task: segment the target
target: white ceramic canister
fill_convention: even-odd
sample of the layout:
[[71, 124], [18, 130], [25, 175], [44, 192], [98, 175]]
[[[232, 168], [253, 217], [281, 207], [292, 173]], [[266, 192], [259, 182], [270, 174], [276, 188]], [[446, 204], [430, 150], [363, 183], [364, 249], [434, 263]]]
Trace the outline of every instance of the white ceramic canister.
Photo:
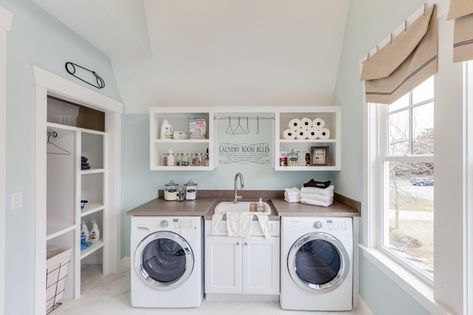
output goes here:
[[191, 180], [189, 180], [188, 183], [185, 184], [186, 196], [186, 200], [196, 200], [197, 198], [197, 192], [198, 184], [195, 183]]

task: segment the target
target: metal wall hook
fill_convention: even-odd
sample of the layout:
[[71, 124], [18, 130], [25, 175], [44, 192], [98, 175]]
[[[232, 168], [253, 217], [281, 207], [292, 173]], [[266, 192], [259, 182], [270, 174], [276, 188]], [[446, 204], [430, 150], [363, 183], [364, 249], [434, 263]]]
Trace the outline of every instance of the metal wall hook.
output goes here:
[[47, 145], [51, 145], [61, 151], [60, 152], [56, 152], [48, 151], [47, 154], [60, 155], [71, 155], [71, 152], [65, 149], [54, 143], [49, 139], [53, 138], [57, 138], [58, 137], [58, 133], [57, 132], [53, 130], [54, 131], [47, 131]]
[[245, 129], [241, 126], [241, 116], [238, 116], [238, 124], [236, 128], [235, 129], [234, 134], [237, 135], [246, 134], [246, 133]]
[[229, 115], [228, 120], [228, 125], [226, 130], [226, 134], [232, 134], [232, 135], [234, 134], [234, 130], [231, 125], [231, 118]]

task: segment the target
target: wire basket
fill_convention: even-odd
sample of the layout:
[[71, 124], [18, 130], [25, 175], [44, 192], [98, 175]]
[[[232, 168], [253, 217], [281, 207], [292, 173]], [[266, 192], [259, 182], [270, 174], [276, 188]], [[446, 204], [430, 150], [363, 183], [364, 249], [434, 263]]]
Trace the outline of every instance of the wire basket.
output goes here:
[[47, 261], [46, 280], [46, 313], [49, 314], [55, 310], [62, 305], [61, 301], [62, 301], [64, 294], [66, 285], [66, 281], [68, 276], [68, 268], [71, 262], [72, 249], [66, 249], [68, 250], [55, 251], [55, 254], [50, 257]]

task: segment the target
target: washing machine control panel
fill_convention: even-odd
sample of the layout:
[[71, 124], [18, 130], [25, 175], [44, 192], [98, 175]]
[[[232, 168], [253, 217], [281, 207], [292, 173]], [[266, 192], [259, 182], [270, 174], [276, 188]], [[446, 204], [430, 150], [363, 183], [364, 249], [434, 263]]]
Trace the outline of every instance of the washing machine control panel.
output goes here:
[[324, 226], [323, 225], [322, 221], [316, 221], [313, 226], [314, 226], [315, 229], [320, 229]]

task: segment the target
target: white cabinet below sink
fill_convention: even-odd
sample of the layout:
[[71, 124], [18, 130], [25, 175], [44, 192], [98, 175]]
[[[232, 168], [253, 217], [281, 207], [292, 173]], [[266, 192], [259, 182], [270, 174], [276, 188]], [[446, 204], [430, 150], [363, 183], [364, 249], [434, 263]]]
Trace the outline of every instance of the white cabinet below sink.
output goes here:
[[222, 236], [205, 235], [205, 292], [208, 294], [248, 294], [279, 295], [279, 254], [280, 246], [279, 237], [272, 237], [268, 240], [263, 237], [252, 237], [245, 239]]

